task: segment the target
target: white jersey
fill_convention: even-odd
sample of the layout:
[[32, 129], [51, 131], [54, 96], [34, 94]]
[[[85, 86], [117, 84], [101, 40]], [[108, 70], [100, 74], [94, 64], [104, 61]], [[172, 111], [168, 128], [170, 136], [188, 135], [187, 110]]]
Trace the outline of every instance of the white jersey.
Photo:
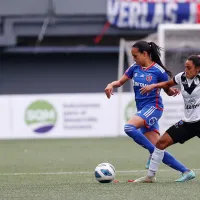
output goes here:
[[183, 120], [186, 122], [192, 122], [199, 121], [200, 119], [200, 74], [199, 74], [195, 77], [192, 79], [187, 79], [185, 73], [186, 72], [181, 72], [174, 77], [174, 82], [180, 86], [181, 87], [181, 91], [184, 101], [185, 106], [184, 113], [185, 115]]

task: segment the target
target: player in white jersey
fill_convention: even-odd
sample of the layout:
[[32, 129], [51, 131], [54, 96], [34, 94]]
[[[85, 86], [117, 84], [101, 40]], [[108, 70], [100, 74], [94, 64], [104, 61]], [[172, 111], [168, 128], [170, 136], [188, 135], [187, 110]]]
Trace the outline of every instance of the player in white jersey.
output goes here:
[[[165, 149], [170, 146], [176, 143], [182, 144], [187, 141], [196, 136], [200, 138], [200, 55], [191, 55], [187, 60], [185, 64], [185, 71], [178, 74], [172, 79], [168, 81], [150, 85], [144, 87], [140, 90], [142, 94], [148, 93], [152, 91], [153, 89], [158, 88], [168, 89], [173, 86], [178, 85], [181, 87], [181, 91], [184, 101], [184, 118], [169, 128], [160, 139], [156, 142], [156, 147], [152, 155], [148, 172], [146, 176], [135, 180], [134, 182], [138, 183], [143, 182], [149, 182], [147, 183], [155, 182], [155, 175], [158, 170], [158, 168], [163, 159]], [[183, 176], [175, 181], [179, 182], [183, 182], [195, 178], [194, 172], [190, 170], [182, 175]]]

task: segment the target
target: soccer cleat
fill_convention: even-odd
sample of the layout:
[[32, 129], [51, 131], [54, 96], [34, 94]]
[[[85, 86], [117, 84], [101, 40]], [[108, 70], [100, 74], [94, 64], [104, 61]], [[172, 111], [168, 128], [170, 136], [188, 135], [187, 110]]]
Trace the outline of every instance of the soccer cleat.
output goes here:
[[156, 181], [156, 177], [155, 176], [151, 177], [150, 177], [146, 175], [147, 176], [143, 177], [137, 179], [132, 182], [135, 183], [155, 183]]
[[152, 155], [150, 155], [146, 163], [145, 169], [149, 169], [149, 167]]
[[192, 170], [190, 171], [182, 174], [182, 176], [178, 179], [174, 181], [176, 182], [183, 182], [188, 181], [195, 178], [195, 174]]

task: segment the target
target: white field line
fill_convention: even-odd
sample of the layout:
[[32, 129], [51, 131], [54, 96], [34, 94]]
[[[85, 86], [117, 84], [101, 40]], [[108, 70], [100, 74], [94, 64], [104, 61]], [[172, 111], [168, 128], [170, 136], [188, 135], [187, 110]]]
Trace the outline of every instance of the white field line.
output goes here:
[[[76, 174], [92, 174], [95, 172], [84, 171], [76, 172], [72, 172], [66, 171], [68, 172], [39, 172], [33, 173], [35, 172], [31, 173], [0, 173], [0, 176], [14, 176], [31, 175], [68, 175], [73, 174], [71, 175]], [[147, 172], [147, 170], [126, 170], [122, 171], [116, 171], [116, 173], [138, 173]], [[171, 169], [167, 170], [163, 169], [164, 170], [160, 170], [157, 172], [165, 172], [174, 171]], [[194, 171], [200, 171], [200, 169], [191, 169]]]

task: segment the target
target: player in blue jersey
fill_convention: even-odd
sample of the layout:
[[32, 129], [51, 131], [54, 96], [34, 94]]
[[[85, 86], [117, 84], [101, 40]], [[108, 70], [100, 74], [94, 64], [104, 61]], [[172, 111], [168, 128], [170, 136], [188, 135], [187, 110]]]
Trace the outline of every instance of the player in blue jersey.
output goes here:
[[[125, 133], [130, 137], [138, 144], [149, 151], [150, 154], [152, 154], [154, 150], [155, 146], [154, 146], [160, 137], [159, 134], [159, 128], [158, 121], [161, 117], [163, 112], [163, 106], [162, 99], [160, 95], [160, 89], [155, 89], [151, 92], [146, 94], [141, 94], [140, 91], [141, 88], [147, 85], [154, 84], [168, 80], [168, 74], [171, 78], [172, 75], [171, 72], [164, 67], [160, 59], [160, 48], [153, 42], [140, 41], [135, 43], [132, 47], [132, 55], [135, 61], [133, 65], [127, 69], [125, 73], [119, 80], [109, 83], [105, 89], [106, 95], [109, 99], [113, 93], [113, 88], [122, 86], [126, 82], [130, 79], [132, 79], [134, 83], [133, 90], [134, 88], [137, 112], [127, 123], [124, 127]], [[170, 154], [167, 152], [165, 152], [163, 162], [170, 167], [183, 173], [191, 171], [178, 161]], [[164, 91], [170, 96], [175, 96], [180, 92], [174, 88], [169, 88]]]

